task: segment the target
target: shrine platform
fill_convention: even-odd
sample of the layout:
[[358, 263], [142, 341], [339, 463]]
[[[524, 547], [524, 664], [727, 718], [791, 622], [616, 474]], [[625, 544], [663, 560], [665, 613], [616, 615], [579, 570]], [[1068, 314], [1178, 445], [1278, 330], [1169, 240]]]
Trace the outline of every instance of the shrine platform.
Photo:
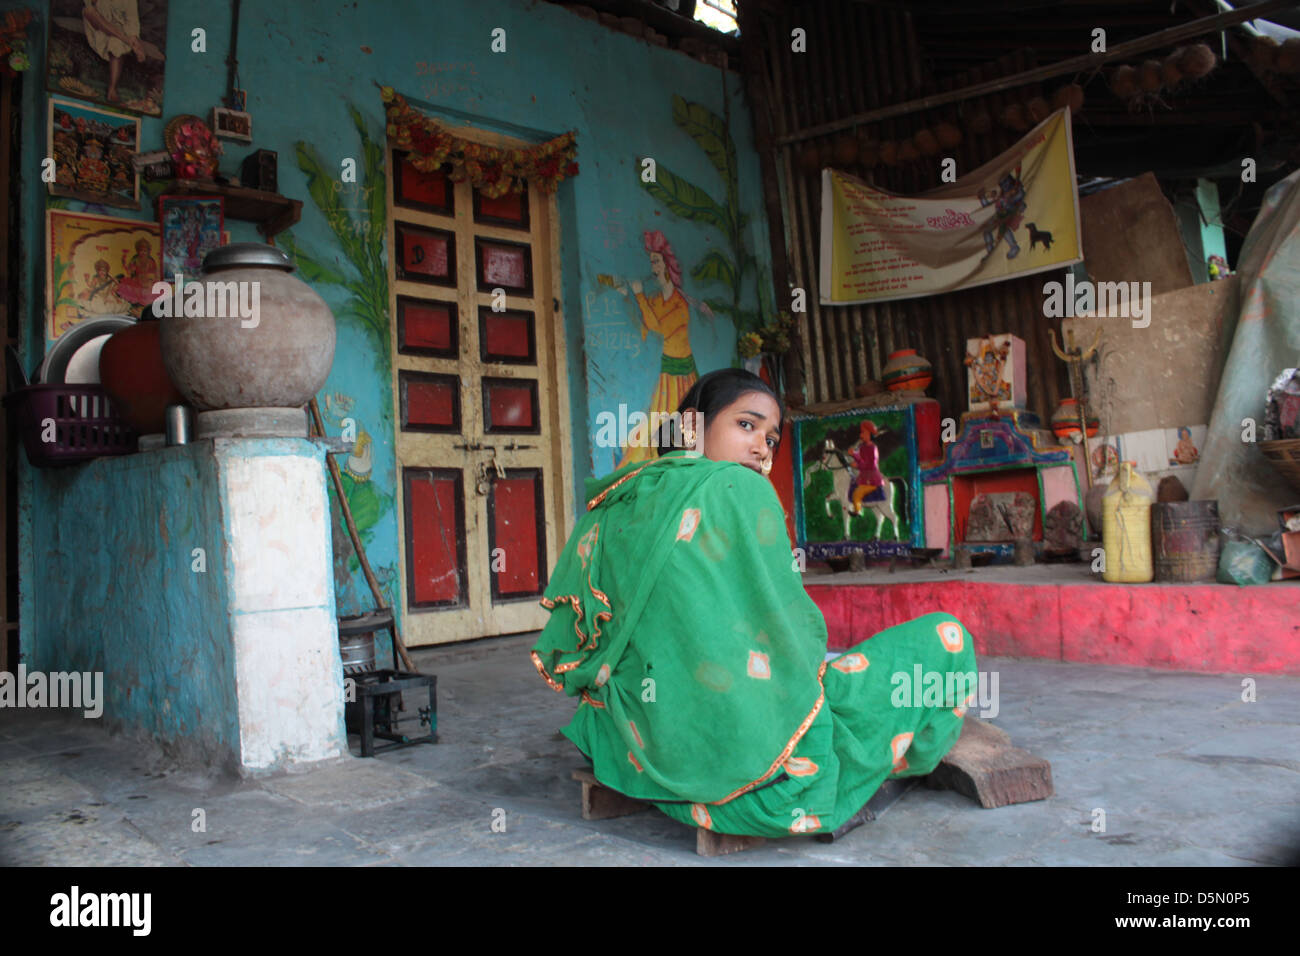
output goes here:
[[967, 626], [981, 655], [1045, 659], [1081, 663], [1146, 667], [1205, 673], [1300, 675], [1300, 580], [1244, 587], [1214, 583], [1119, 584], [1103, 582], [1085, 563], [1023, 567], [993, 565], [964, 571], [933, 568], [834, 573], [810, 566], [805, 576], [806, 589], [825, 615], [830, 649], [843, 649], [883, 629], [937, 610], [953, 614]]

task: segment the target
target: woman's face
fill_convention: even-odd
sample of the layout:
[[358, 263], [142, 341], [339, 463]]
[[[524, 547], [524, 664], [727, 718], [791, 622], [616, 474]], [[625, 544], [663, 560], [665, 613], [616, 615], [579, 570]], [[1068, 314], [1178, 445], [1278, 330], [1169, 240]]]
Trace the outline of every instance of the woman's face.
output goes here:
[[761, 392], [750, 392], [742, 395], [733, 403], [704, 421], [703, 454], [713, 461], [730, 461], [740, 463], [762, 474], [762, 464], [773, 457], [780, 439], [780, 412], [777, 402], [770, 396]]

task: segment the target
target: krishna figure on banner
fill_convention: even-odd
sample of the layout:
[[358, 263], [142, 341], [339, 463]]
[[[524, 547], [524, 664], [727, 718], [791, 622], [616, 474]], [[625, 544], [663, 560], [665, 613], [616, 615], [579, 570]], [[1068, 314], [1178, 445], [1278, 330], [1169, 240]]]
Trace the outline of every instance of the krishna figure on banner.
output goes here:
[[894, 194], [829, 167], [822, 171], [819, 299], [823, 305], [846, 305], [889, 301], [941, 294], [1069, 266], [1083, 260], [1069, 109], [1064, 107], [1048, 117], [1003, 154], [952, 182], [913, 196]]
[[1020, 178], [1020, 165], [1013, 172], [1009, 172], [1000, 180], [998, 188], [993, 189], [990, 197], [983, 188], [978, 194], [981, 207], [995, 206], [995, 216], [983, 231], [988, 256], [992, 254], [1000, 241], [1005, 238], [1008, 248], [1007, 259], [1012, 259], [1019, 255], [1020, 247], [1015, 238], [1015, 231], [1021, 224], [1027, 207], [1025, 187]]

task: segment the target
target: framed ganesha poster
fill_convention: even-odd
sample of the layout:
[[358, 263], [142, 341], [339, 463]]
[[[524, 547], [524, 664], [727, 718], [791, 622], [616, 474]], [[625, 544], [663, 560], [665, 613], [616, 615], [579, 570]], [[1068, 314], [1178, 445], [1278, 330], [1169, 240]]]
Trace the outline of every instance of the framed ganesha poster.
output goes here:
[[105, 315], [132, 315], [138, 318], [154, 298], [152, 288], [161, 278], [160, 233], [158, 223], [50, 209], [47, 216], [46, 336], [52, 340], [83, 320]]

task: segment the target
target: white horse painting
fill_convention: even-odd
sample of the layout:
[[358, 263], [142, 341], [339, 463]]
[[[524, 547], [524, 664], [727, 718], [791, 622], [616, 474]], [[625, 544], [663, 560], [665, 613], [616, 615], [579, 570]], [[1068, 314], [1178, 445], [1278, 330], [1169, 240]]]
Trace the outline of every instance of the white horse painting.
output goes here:
[[[850, 493], [857, 476], [857, 469], [845, 463], [845, 456], [836, 450], [833, 441], [827, 439], [820, 459], [806, 466], [804, 470], [804, 486], [808, 485], [813, 475], [820, 471], [829, 471], [832, 478], [832, 491], [824, 497], [824, 507], [828, 517], [834, 516], [831, 506], [832, 501], [840, 503], [844, 540], [850, 540], [850, 520], [853, 514]], [[892, 524], [894, 541], [901, 540], [899, 520], [895, 505], [897, 491], [895, 483], [905, 483], [903, 478], [888, 478], [884, 500], [863, 502], [865, 510], [873, 512], [877, 518], [874, 540], [880, 540], [886, 521]]]

